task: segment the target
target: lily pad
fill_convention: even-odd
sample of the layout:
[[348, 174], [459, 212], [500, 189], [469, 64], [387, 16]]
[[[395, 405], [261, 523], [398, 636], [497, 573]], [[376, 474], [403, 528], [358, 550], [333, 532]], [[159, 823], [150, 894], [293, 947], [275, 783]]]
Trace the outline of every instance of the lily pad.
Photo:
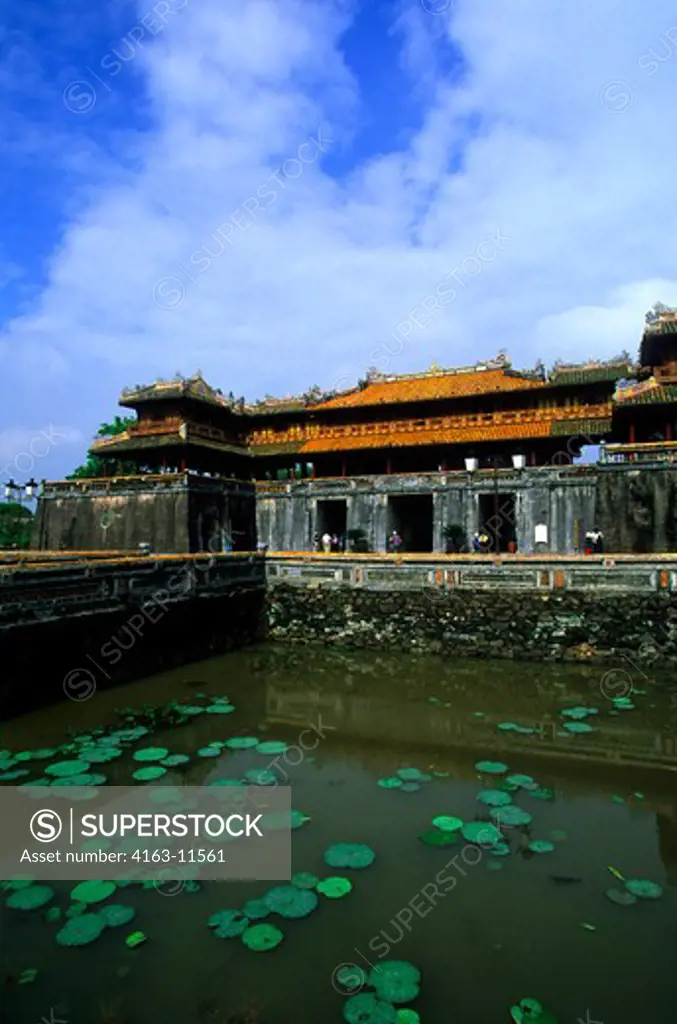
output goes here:
[[258, 924], [250, 927], [245, 930], [242, 935], [242, 942], [254, 951], [258, 952], [273, 949], [281, 943], [284, 937], [283, 933], [271, 924]]
[[84, 760], [66, 760], [46, 766], [44, 770], [45, 774], [63, 778], [85, 773], [89, 772], [89, 763]]
[[636, 904], [637, 898], [629, 892], [612, 888], [606, 890], [605, 894], [609, 900], [621, 906], [630, 906]]
[[462, 826], [461, 834], [466, 841], [477, 845], [489, 847], [494, 846], [503, 840], [500, 831], [492, 824], [485, 822], [468, 822]]
[[205, 709], [207, 714], [229, 714], [235, 711], [235, 706], [225, 702], [218, 702]]
[[555, 850], [555, 846], [554, 843], [544, 840], [535, 840], [530, 842], [528, 848], [532, 853], [541, 854], [551, 852]]
[[415, 782], [420, 780], [422, 776], [427, 775], [418, 769], [413, 767], [404, 767], [397, 770], [397, 776], [405, 782]]
[[419, 994], [419, 986], [422, 973], [410, 962], [393, 960], [394, 961], [383, 961], [369, 972], [369, 983], [376, 991], [378, 997], [387, 1002], [395, 1004], [412, 1002]]
[[208, 926], [214, 929], [214, 934], [220, 938], [230, 938], [242, 935], [249, 925], [248, 919], [241, 911], [233, 910], [224, 910], [216, 913], [209, 918], [207, 922]]
[[425, 832], [418, 837], [421, 841], [427, 845], [440, 847], [453, 845], [458, 842], [459, 836], [457, 832], [446, 832], [436, 829], [432, 829]]
[[451, 832], [460, 831], [463, 827], [464, 821], [458, 817], [447, 815], [440, 815], [432, 819], [432, 824], [437, 828], [445, 832]]
[[421, 787], [419, 782], [404, 782], [401, 787], [400, 791], [403, 792], [410, 793], [419, 791]]
[[131, 776], [137, 781], [145, 782], [154, 780], [166, 774], [167, 769], [158, 765], [153, 765], [135, 770]]
[[147, 941], [147, 937], [142, 931], [136, 931], [129, 934], [125, 939], [125, 943], [128, 948], [135, 948]]
[[221, 747], [212, 745], [206, 747], [200, 748], [197, 752], [197, 756], [204, 758], [216, 757], [220, 756], [221, 752]]
[[160, 763], [162, 766], [167, 768], [174, 767], [187, 763], [190, 761], [189, 755], [183, 754], [172, 754], [165, 758]]
[[324, 860], [330, 867], [341, 868], [352, 868], [356, 869], [365, 868], [371, 865], [375, 859], [375, 853], [367, 844], [353, 843], [336, 843], [329, 847], [324, 854]]
[[258, 747], [259, 741], [257, 737], [247, 736], [242, 736], [240, 737], [232, 737], [225, 742], [225, 747], [234, 750], [243, 750]]
[[265, 769], [253, 769], [244, 773], [244, 778], [252, 784], [261, 786], [274, 785], [277, 781], [277, 776], [272, 771]]
[[396, 1012], [394, 1006], [379, 999], [371, 993], [360, 993], [347, 999], [343, 1008], [343, 1015], [348, 1024], [396, 1024]]
[[526, 790], [531, 798], [547, 801], [552, 801], [554, 798], [554, 791], [546, 787], [539, 787], [533, 790]]
[[161, 747], [147, 747], [137, 750], [133, 755], [133, 760], [140, 762], [144, 762], [163, 761], [169, 754], [169, 750]]
[[90, 880], [81, 883], [72, 890], [70, 896], [73, 901], [89, 904], [101, 902], [109, 897], [116, 889], [116, 883], [109, 881]]
[[319, 877], [311, 873], [301, 872], [293, 875], [291, 879], [292, 884], [299, 888], [306, 889], [314, 889], [320, 880]]
[[305, 917], [314, 911], [318, 904], [318, 897], [312, 889], [300, 889], [292, 885], [274, 887], [264, 896], [264, 900], [272, 911], [285, 918], [295, 919]]
[[506, 781], [515, 787], [528, 789], [537, 786], [536, 782], [531, 776], [523, 774], [512, 774], [506, 777]]
[[98, 910], [98, 915], [108, 927], [116, 927], [124, 925], [128, 923], [134, 919], [136, 912], [134, 908], [130, 906], [122, 904], [110, 904]]
[[569, 732], [579, 734], [593, 732], [593, 727], [585, 722], [571, 721], [563, 723], [563, 728]]
[[624, 882], [626, 890], [632, 895], [644, 899], [657, 899], [662, 895], [663, 891], [662, 887], [656, 883], [647, 880], [629, 879]]
[[12, 893], [6, 901], [6, 906], [11, 909], [32, 910], [41, 908], [53, 898], [55, 892], [51, 888], [45, 885], [31, 885]]
[[246, 902], [243, 907], [243, 914], [251, 921], [262, 920], [268, 917], [271, 912], [270, 908], [264, 899], [253, 899]]
[[493, 809], [491, 813], [492, 819], [497, 823], [509, 827], [527, 825], [532, 821], [532, 815], [515, 805]]
[[478, 801], [488, 806], [497, 807], [506, 806], [512, 803], [512, 798], [509, 793], [501, 790], [491, 789], [480, 791], [477, 796]]
[[80, 751], [80, 757], [91, 764], [96, 763], [104, 763], [109, 762], [122, 756], [123, 752], [122, 750], [111, 745], [106, 746], [87, 748]]
[[257, 753], [268, 755], [280, 755], [285, 753], [289, 749], [289, 745], [282, 741], [271, 741], [263, 741], [258, 743], [255, 749], [256, 754]]
[[401, 779], [395, 776], [382, 778], [377, 781], [377, 785], [381, 788], [388, 789], [393, 789], [402, 787], [403, 783]]
[[71, 918], [61, 930], [55, 936], [57, 943], [64, 946], [80, 946], [88, 944], [96, 940], [101, 934], [105, 927], [105, 923], [98, 914], [86, 913], [79, 916]]
[[316, 891], [328, 898], [333, 899], [340, 898], [348, 894], [352, 889], [352, 884], [350, 880], [346, 878], [337, 876], [332, 876], [319, 881], [316, 886]]
[[517, 724], [510, 722], [502, 722], [497, 724], [497, 728], [502, 731], [512, 731], [517, 729]]
[[509, 770], [507, 765], [501, 762], [486, 760], [484, 761], [480, 761], [475, 764], [475, 769], [482, 774], [503, 774]]

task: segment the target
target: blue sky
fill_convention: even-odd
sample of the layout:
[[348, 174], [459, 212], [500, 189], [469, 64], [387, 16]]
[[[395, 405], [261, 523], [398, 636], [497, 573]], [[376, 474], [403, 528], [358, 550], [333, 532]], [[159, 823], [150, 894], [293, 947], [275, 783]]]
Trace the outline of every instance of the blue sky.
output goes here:
[[0, 477], [59, 477], [80, 461], [100, 420], [112, 418], [122, 386], [200, 370], [216, 385], [250, 398], [353, 383], [371, 365], [391, 373], [472, 363], [506, 349], [516, 367], [636, 352], [646, 310], [657, 300], [677, 305], [674, 103], [677, 92], [677, 16], [667, 0], [645, 5], [636, 0], [512, 0], [176, 0], [88, 2], [81, 0], [25, 0], [4, 10], [0, 57], [3, 231], [0, 235]]

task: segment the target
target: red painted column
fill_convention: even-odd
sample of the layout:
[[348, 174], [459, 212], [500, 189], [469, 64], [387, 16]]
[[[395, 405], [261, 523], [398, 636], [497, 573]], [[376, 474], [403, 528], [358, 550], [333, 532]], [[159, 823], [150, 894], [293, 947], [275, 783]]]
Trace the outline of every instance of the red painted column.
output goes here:
[[635, 424], [631, 423], [629, 427], [629, 443], [635, 443]]

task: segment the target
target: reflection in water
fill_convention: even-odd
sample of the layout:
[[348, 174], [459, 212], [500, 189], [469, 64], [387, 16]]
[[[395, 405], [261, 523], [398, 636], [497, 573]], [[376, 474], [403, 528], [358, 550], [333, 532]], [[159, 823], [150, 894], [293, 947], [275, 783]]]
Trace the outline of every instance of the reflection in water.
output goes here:
[[[378, 854], [373, 867], [349, 873], [355, 889], [345, 899], [324, 901], [307, 920], [275, 921], [286, 935], [283, 944], [265, 956], [249, 952], [238, 939], [217, 940], [205, 924], [211, 914], [263, 895], [270, 883], [206, 883], [200, 893], [169, 895], [120, 888], [115, 901], [133, 905], [149, 942], [133, 951], [112, 928], [87, 949], [62, 949], [39, 913], [1, 911], [0, 1018], [10, 1024], [34, 1024], [58, 1006], [57, 1019], [90, 1024], [143, 1024], [160, 1019], [185, 1024], [226, 1024], [232, 1015], [257, 1007], [250, 1024], [314, 1024], [341, 1020], [344, 999], [330, 983], [338, 964], [377, 962], [385, 942], [388, 958], [411, 960], [423, 971], [422, 993], [416, 1007], [426, 1024], [488, 1024], [508, 1020], [508, 1007], [524, 995], [540, 998], [564, 1024], [587, 1016], [611, 1024], [672, 1024], [677, 870], [677, 807], [675, 723], [666, 682], [656, 681], [635, 697], [636, 709], [614, 715], [600, 689], [602, 670], [583, 667], [454, 662], [437, 658], [270, 647], [237, 652], [101, 694], [82, 706], [66, 703], [0, 727], [0, 746], [20, 750], [59, 743], [70, 727], [87, 730], [115, 722], [115, 707], [193, 698], [196, 692], [228, 694], [238, 710], [231, 716], [205, 715], [180, 728], [155, 732], [152, 742], [193, 757], [171, 780], [193, 785], [267, 766], [271, 759], [250, 751], [224, 751], [219, 758], [196, 758], [198, 749], [236, 734], [284, 740], [303, 749], [302, 730], [313, 724], [323, 738], [311, 752], [282, 763], [293, 789], [293, 805], [312, 819], [294, 834], [294, 870], [329, 875], [322, 853], [332, 842], [367, 842]], [[553, 791], [553, 801], [537, 801], [524, 792], [514, 800], [534, 816], [530, 827], [510, 834], [511, 855], [490, 871], [488, 854], [464, 866], [451, 892], [424, 917], [404, 912], [461, 847], [437, 850], [417, 841], [438, 814], [457, 815], [468, 821], [485, 819], [475, 761], [498, 758]], [[604, 898], [605, 889], [617, 884], [607, 867], [666, 886], [662, 899], [622, 909]], [[380, 789], [375, 782], [406, 764], [437, 774], [416, 793]], [[591, 734], [571, 735], [563, 731], [561, 709], [573, 703], [599, 707]], [[129, 754], [101, 767], [111, 784], [127, 784], [136, 765]], [[530, 839], [546, 840], [555, 832], [567, 834], [552, 853], [533, 856], [525, 849]], [[34, 984], [20, 987], [12, 979], [32, 965], [40, 971]], [[53, 883], [64, 907], [70, 887]], [[502, 721], [534, 732], [501, 732]]]

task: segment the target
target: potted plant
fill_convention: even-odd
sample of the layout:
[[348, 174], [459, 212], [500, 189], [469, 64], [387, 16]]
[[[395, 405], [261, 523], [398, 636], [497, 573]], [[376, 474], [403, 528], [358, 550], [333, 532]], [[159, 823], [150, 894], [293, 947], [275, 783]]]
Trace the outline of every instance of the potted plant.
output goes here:
[[349, 542], [351, 551], [355, 553], [366, 553], [368, 549], [367, 544], [367, 538], [365, 530], [361, 528], [355, 528], [347, 531], [346, 536]]
[[444, 526], [442, 531], [446, 544], [446, 553], [458, 553], [464, 550], [466, 546], [466, 540], [465, 531], [461, 524], [457, 523], [451, 523]]

